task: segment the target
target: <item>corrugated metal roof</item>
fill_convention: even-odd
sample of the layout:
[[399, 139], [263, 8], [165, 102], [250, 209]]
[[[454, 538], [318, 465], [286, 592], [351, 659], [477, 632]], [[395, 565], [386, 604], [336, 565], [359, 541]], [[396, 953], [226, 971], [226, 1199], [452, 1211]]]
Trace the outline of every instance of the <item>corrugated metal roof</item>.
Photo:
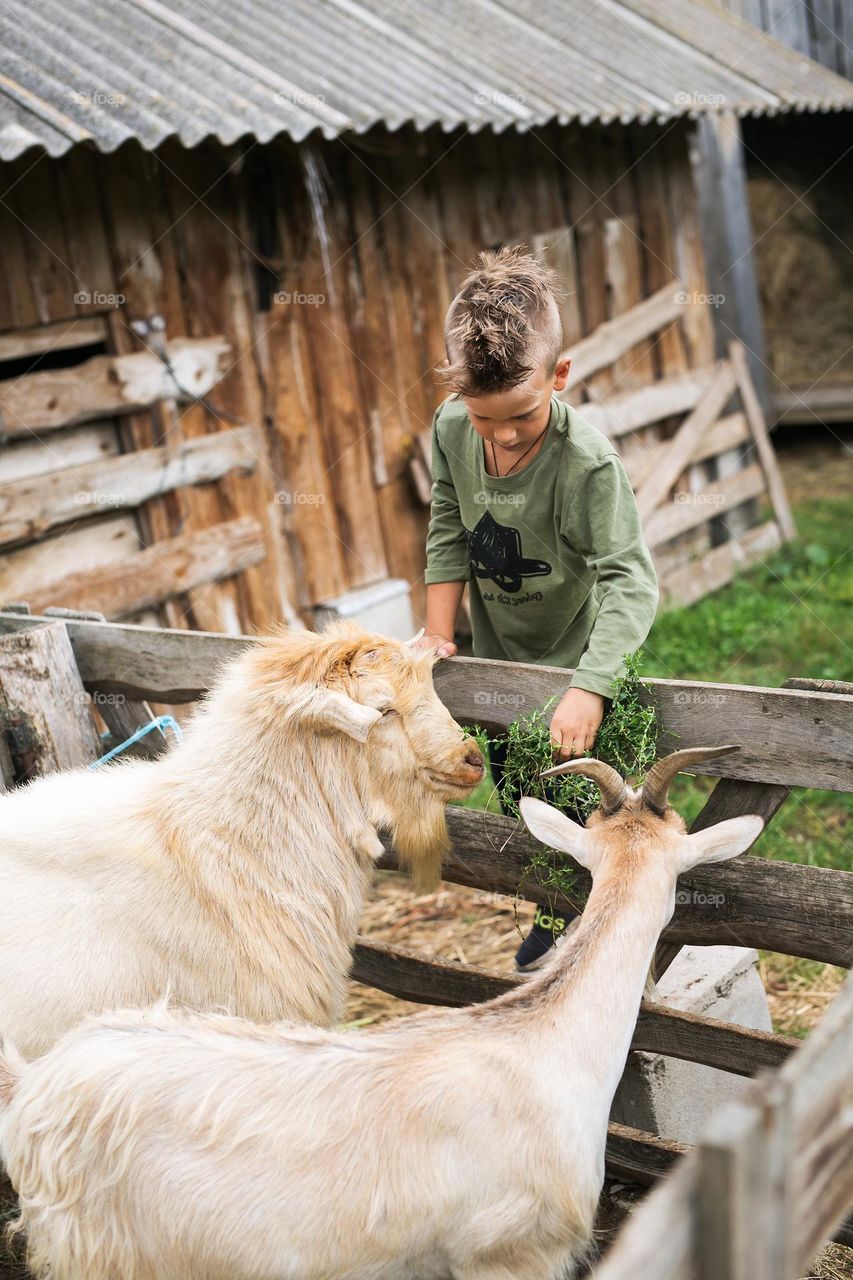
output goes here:
[[853, 85], [705, 0], [343, 0], [94, 0], [0, 0], [0, 159], [10, 159], [35, 146], [57, 156], [86, 139], [108, 153], [132, 137], [151, 150], [172, 136], [191, 147], [210, 135], [227, 144], [247, 134], [263, 142], [283, 132], [298, 141], [317, 129], [327, 137], [383, 123], [393, 130], [410, 121], [417, 127], [526, 128], [551, 121], [650, 121], [726, 108], [741, 114], [853, 108]]

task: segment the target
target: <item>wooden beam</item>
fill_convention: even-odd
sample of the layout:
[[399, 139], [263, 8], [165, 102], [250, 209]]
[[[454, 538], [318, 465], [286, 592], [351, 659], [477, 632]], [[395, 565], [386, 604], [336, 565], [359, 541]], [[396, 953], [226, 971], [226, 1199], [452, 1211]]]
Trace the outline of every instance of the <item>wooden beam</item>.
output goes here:
[[[853, 734], [850, 697], [809, 690], [767, 688], [706, 682], [644, 679], [642, 697], [658, 705], [663, 731], [658, 750], [663, 754], [679, 745], [717, 745], [730, 739], [735, 725], [741, 752], [694, 767], [695, 773], [841, 791], [853, 790]], [[69, 632], [85, 686], [161, 702], [178, 703], [195, 700], [210, 688], [214, 668], [252, 642], [251, 638], [69, 620]], [[571, 669], [458, 657], [440, 662], [433, 673], [436, 690], [455, 718], [463, 724], [481, 723], [490, 730], [504, 730], [514, 718], [543, 706], [550, 698], [563, 696], [571, 681]], [[0, 631], [19, 629], [22, 618], [0, 611]], [[512, 704], [507, 704], [507, 690], [513, 692]]]
[[[738, 753], [694, 767], [697, 773], [828, 789], [853, 790], [853, 701], [794, 689], [770, 689], [703, 682], [643, 680], [643, 696], [658, 706], [663, 732], [658, 748], [661, 754], [684, 745], [715, 746], [733, 739], [742, 745]], [[456, 719], [466, 725], [479, 723], [492, 730], [504, 730], [517, 717], [542, 707], [553, 697], [561, 697], [569, 686], [572, 672], [564, 669], [470, 658], [456, 658], [438, 663], [434, 673], [435, 688]], [[810, 704], [803, 698], [821, 698]]]
[[[676, 1010], [643, 1000], [631, 1046], [632, 1050], [656, 1053], [703, 1064], [740, 1075], [751, 1076], [761, 1069], [779, 1066], [799, 1045], [799, 1041]], [[526, 979], [514, 974], [497, 974], [471, 966], [427, 959], [412, 951], [360, 938], [355, 948], [351, 978], [402, 999], [423, 1004], [461, 1007], [490, 1000], [524, 983]]]
[[709, 368], [694, 370], [657, 381], [638, 389], [611, 396], [600, 401], [590, 401], [578, 407], [578, 412], [585, 420], [612, 439], [616, 439], [666, 418], [685, 413], [694, 409], [715, 376], [716, 365]]
[[715, 517], [724, 517], [739, 505], [764, 493], [766, 488], [765, 474], [758, 464], [753, 464], [722, 479], [711, 482], [711, 488], [695, 493], [680, 493], [668, 504], [657, 508], [644, 523], [644, 534], [649, 548], [656, 549], [664, 543]]
[[835, 1232], [849, 1240], [853, 1225], [847, 1217], [853, 1198], [853, 1105], [850, 1065], [853, 1060], [853, 975], [849, 976], [799, 1053], [779, 1071], [780, 1083], [790, 1091], [791, 1147], [789, 1154], [792, 1184], [791, 1199], [796, 1208], [792, 1249], [795, 1268], [806, 1267], [823, 1241]]
[[139, 450], [0, 486], [0, 545], [37, 538], [58, 525], [109, 510], [137, 506], [153, 497], [180, 487], [212, 482], [235, 470], [250, 473], [257, 464], [262, 442], [253, 427], [241, 427], [183, 441], [178, 445]]
[[683, 314], [683, 303], [678, 300], [678, 293], [684, 288], [676, 278], [645, 300], [616, 318], [599, 325], [594, 332], [567, 350], [564, 355], [572, 360], [572, 382], [576, 384], [618, 359], [637, 343], [673, 322]]
[[173, 398], [185, 402], [206, 394], [222, 375], [222, 364], [230, 349], [221, 337], [200, 339], [179, 338], [167, 343], [166, 352], [172, 370], [153, 353], [148, 351], [123, 356], [98, 356], [76, 367], [31, 374], [0, 382], [0, 425], [6, 438], [51, 430], [100, 418], [133, 412], [163, 399]]
[[[744, 856], [718, 866], [696, 868], [679, 878], [680, 896], [672, 919], [662, 934], [665, 940], [702, 945], [736, 945], [763, 948], [849, 967], [853, 958], [853, 875], [844, 871], [778, 862], [755, 856]], [[541, 846], [512, 820], [497, 815], [453, 807], [446, 814], [453, 848], [443, 868], [443, 878], [463, 885], [522, 897], [545, 905], [549, 900], [536, 879], [524, 873]], [[589, 875], [567, 859], [566, 863], [576, 875], [579, 899], [584, 902], [589, 885]], [[556, 895], [558, 905], [570, 905], [560, 895]], [[396, 865], [390, 853], [383, 865]]]
[[665, 442], [667, 446], [659, 464], [637, 492], [637, 504], [642, 517], [646, 519], [663, 499], [688, 464], [699, 439], [722, 413], [735, 388], [734, 370], [729, 362], [721, 362], [696, 407], [683, 422], [674, 437]]
[[[137, 612], [194, 587], [236, 574], [265, 558], [263, 533], [258, 521], [242, 518], [209, 527], [199, 532], [161, 541], [112, 565], [69, 574], [30, 593], [28, 602], [36, 614], [49, 605], [61, 604], [76, 610], [97, 609], [113, 618]], [[77, 623], [81, 626], [99, 625], [94, 623]]]
[[853, 385], [848, 383], [824, 387], [819, 386], [812, 388], [803, 387], [799, 390], [779, 390], [774, 393], [771, 400], [771, 420], [778, 425], [818, 425], [831, 422], [848, 422], [853, 420]]
[[94, 315], [59, 321], [31, 328], [21, 329], [0, 333], [0, 361], [4, 361], [35, 356], [55, 350], [65, 350], [106, 343], [108, 330], [106, 320], [103, 316]]
[[[747, 442], [751, 438], [745, 414], [737, 412], [718, 419], [698, 441], [690, 459], [691, 465], [712, 459]], [[623, 459], [626, 471], [634, 489], [638, 488], [658, 465], [665, 454], [667, 441], [656, 441], [637, 448]]]
[[690, 1149], [681, 1143], [610, 1121], [608, 1127], [605, 1156], [605, 1165], [610, 1176], [642, 1185], [652, 1185], [660, 1178], [670, 1173], [678, 1160]]
[[728, 583], [736, 572], [743, 571], [778, 549], [782, 543], [782, 535], [775, 520], [770, 520], [728, 540], [705, 553], [701, 558], [676, 567], [664, 575], [660, 581], [661, 602], [665, 608], [682, 607], [695, 602]]
[[[230, 660], [253, 642], [251, 636], [233, 636], [221, 633], [144, 627], [130, 624], [90, 622], [78, 619], [68, 621], [67, 626], [84, 685], [91, 690], [122, 693], [131, 698], [171, 704], [181, 704], [197, 700], [210, 688], [221, 664]], [[32, 620], [0, 609], [0, 634], [32, 624]]]
[[745, 350], [740, 342], [732, 342], [729, 346], [729, 352], [746, 415], [760, 463], [765, 475], [769, 494], [782, 535], [787, 541], [796, 538], [796, 530], [775, 452], [769, 439], [765, 417], [752, 378]]
[[714, 297], [713, 317], [718, 353], [723, 355], [732, 337], [740, 339], [748, 349], [751, 369], [761, 403], [767, 408], [769, 397], [763, 323], [755, 269], [754, 236], [750, 218], [746, 170], [740, 121], [731, 110], [701, 113], [696, 125], [694, 177], [698, 198], [697, 204], [707, 273], [707, 292]]

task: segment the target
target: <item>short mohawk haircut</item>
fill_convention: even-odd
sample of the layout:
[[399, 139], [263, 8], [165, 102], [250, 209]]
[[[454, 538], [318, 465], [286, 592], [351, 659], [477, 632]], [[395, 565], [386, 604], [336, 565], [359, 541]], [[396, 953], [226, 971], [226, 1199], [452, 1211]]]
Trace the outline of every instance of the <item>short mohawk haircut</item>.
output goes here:
[[535, 258], [525, 245], [518, 244], [480, 253], [449, 308], [445, 323], [445, 341], [448, 364], [436, 370], [437, 375], [456, 395], [483, 395], [507, 390], [523, 383], [541, 362], [552, 372], [562, 351], [562, 334], [557, 300], [558, 290], [555, 273]]

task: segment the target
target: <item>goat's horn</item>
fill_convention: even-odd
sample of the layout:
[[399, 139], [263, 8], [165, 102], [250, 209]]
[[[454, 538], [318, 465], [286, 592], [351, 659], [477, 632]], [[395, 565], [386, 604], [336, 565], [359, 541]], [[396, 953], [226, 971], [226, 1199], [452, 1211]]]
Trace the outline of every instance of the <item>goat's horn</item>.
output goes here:
[[670, 785], [677, 774], [691, 765], [709, 760], [740, 750], [740, 744], [715, 747], [700, 747], [688, 748], [675, 751], [655, 762], [645, 779], [641, 793], [642, 805], [659, 815], [663, 814], [667, 806]]
[[594, 758], [583, 758], [569, 760], [540, 773], [539, 777], [545, 779], [571, 772], [578, 773], [592, 780], [598, 787], [601, 794], [601, 807], [605, 814], [615, 813], [622, 805], [627, 793], [625, 782], [617, 771], [605, 762]]

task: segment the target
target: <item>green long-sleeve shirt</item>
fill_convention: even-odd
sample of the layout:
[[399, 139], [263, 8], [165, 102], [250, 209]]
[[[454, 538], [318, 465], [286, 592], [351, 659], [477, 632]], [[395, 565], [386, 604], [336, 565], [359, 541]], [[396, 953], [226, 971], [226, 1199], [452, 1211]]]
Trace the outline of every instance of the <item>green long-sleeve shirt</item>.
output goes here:
[[571, 685], [610, 697], [615, 679], [623, 670], [623, 656], [643, 645], [653, 621], [658, 600], [657, 581], [630, 482], [609, 440], [567, 404], [553, 397], [547, 434], [536, 457], [516, 474], [498, 478], [486, 474], [482, 440], [472, 426], [463, 402], [448, 398], [439, 408], [433, 419], [433, 484], [425, 582], [468, 580], [475, 656], [574, 668]]

